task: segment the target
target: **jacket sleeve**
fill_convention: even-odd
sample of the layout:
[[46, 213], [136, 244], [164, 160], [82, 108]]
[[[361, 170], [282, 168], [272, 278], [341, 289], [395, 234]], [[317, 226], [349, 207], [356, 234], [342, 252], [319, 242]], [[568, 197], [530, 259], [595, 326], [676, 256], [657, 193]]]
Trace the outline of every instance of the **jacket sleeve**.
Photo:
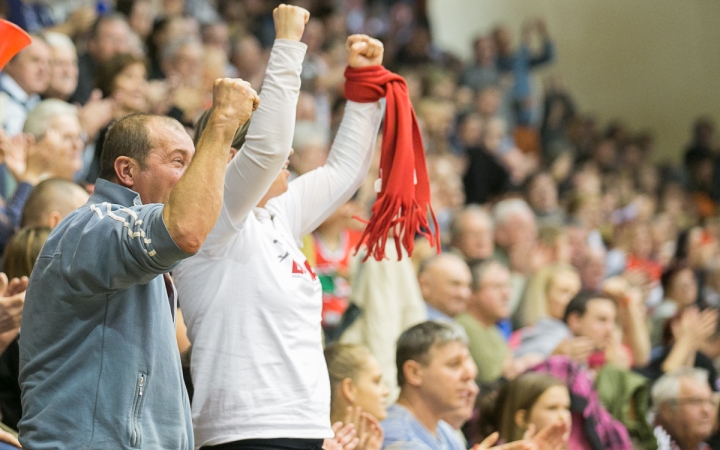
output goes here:
[[286, 193], [268, 202], [268, 209], [278, 212], [286, 217], [294, 238], [299, 241], [302, 237], [311, 232], [341, 205], [351, 198], [354, 192], [358, 189], [368, 172], [384, 108], [380, 102], [366, 103], [359, 103], [348, 101], [341, 124], [325, 165], [301, 176], [291, 182]]
[[306, 44], [290, 40], [280, 39], [274, 42], [260, 95], [260, 104], [258, 110], [253, 114], [244, 145], [227, 168], [224, 189], [224, 214], [236, 230], [240, 228], [244, 219], [263, 197], [266, 193], [286, 162], [290, 152], [294, 131], [297, 102], [300, 90], [300, 73], [302, 69], [302, 62], [307, 48]]
[[59, 248], [62, 274], [71, 293], [78, 296], [89, 296], [125, 289], [135, 284], [146, 284], [158, 275], [169, 272], [179, 261], [192, 255], [181, 250], [172, 239], [163, 219], [163, 205], [157, 204], [138, 206], [128, 208], [101, 202], [84, 208], [80, 214], [93, 216], [89, 218], [85, 217], [85, 226], [71, 226], [81, 221], [72, 221], [67, 228]]

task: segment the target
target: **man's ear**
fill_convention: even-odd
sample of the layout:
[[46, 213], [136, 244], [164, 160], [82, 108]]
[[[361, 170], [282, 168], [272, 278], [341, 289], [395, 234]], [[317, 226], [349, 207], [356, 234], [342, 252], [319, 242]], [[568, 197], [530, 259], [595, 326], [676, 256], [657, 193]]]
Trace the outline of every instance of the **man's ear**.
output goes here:
[[119, 184], [125, 187], [132, 189], [134, 185], [134, 178], [136, 162], [131, 158], [126, 156], [118, 156], [114, 162], [114, 170], [116, 178]]
[[422, 365], [418, 362], [413, 360], [409, 360], [404, 363], [402, 368], [406, 380], [409, 385], [416, 387], [422, 386], [423, 382], [423, 369]]
[[580, 321], [581, 323], [581, 316], [576, 312], [574, 312], [569, 314], [567, 318], [567, 325], [570, 330], [576, 335], [578, 334], [577, 332], [581, 326]]
[[61, 213], [58, 211], [52, 211], [48, 216], [47, 221], [46, 221], [48, 226], [52, 229], [54, 229], [59, 223], [62, 219]]

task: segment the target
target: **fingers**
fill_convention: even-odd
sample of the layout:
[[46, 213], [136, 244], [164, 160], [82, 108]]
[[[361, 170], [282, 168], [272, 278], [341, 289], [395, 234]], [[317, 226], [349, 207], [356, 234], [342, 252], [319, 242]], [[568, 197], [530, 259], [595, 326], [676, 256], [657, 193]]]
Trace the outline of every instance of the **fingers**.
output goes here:
[[19, 448], [21, 448], [21, 446], [17, 438], [13, 435], [7, 432], [0, 430], [0, 442], [5, 442], [15, 446]]
[[9, 283], [6, 290], [5, 295], [7, 296], [11, 296], [25, 292], [27, 288], [28, 284], [28, 277], [24, 276], [20, 278], [13, 278]]
[[524, 434], [523, 437], [524, 440], [528, 440], [532, 439], [535, 434], [536, 428], [534, 424], [530, 424]]
[[349, 444], [354, 440], [356, 436], [356, 432], [355, 428], [353, 424], [348, 423], [344, 425], [337, 431], [335, 435], [335, 439], [344, 447]]
[[282, 4], [273, 10], [273, 17], [276, 33], [276, 39], [288, 39], [297, 41], [301, 40], [305, 25], [309, 20], [310, 14], [306, 9], [296, 6]]
[[497, 441], [499, 437], [499, 433], [498, 432], [494, 432], [489, 436], [482, 441], [478, 446], [476, 446], [475, 450], [484, 450], [488, 449], [494, 445]]
[[0, 272], [0, 296], [5, 296], [9, 283], [8, 277], [7, 276], [4, 272]]

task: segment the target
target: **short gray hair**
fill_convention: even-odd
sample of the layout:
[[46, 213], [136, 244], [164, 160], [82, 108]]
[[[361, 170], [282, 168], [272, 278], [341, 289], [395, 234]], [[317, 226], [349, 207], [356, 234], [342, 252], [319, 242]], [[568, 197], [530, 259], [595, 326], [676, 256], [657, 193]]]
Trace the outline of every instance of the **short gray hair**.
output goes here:
[[73, 105], [58, 99], [48, 99], [39, 103], [35, 108], [31, 110], [27, 117], [22, 132], [31, 134], [36, 140], [40, 140], [46, 133], [50, 122], [54, 117], [64, 115], [71, 115], [77, 117], [77, 108]]
[[651, 390], [651, 396], [653, 408], [655, 412], [664, 404], [677, 400], [679, 395], [681, 378], [689, 378], [704, 384], [708, 384], [708, 371], [704, 369], [698, 368], [681, 367], [673, 371], [665, 374], [655, 382]]
[[493, 207], [493, 215], [496, 225], [501, 225], [506, 223], [514, 214], [525, 214], [534, 217], [534, 213], [526, 201], [518, 198], [513, 198], [500, 201]]
[[406, 362], [412, 360], [424, 365], [429, 364], [428, 355], [434, 346], [442, 346], [451, 342], [460, 342], [467, 346], [468, 344], [468, 338], [464, 329], [459, 325], [453, 322], [439, 321], [426, 321], [409, 328], [400, 335], [397, 344], [396, 358], [398, 385], [401, 387], [405, 385], [407, 381], [404, 374], [403, 367]]
[[66, 35], [61, 33], [53, 32], [44, 32], [43, 35], [48, 45], [52, 48], [60, 48], [64, 47], [70, 49], [74, 52], [76, 52], [76, 47], [72, 40]]
[[161, 54], [161, 61], [172, 61], [177, 55], [182, 48], [188, 45], [197, 45], [202, 47], [202, 42], [194, 37], [181, 37], [171, 41], [162, 49]]
[[450, 225], [451, 239], [452, 241], [456, 241], [463, 232], [462, 226], [463, 218], [469, 215], [474, 215], [482, 219], [487, 221], [490, 225], [491, 230], [494, 229], [494, 222], [493, 218], [485, 208], [475, 204], [470, 204], [461, 209], [454, 214]]
[[472, 279], [471, 284], [471, 289], [473, 293], [477, 292], [480, 288], [483, 280], [489, 270], [493, 267], [499, 267], [505, 271], [509, 271], [508, 267], [501, 262], [497, 260], [490, 259], [485, 261], [477, 263], [472, 265], [471, 270]]

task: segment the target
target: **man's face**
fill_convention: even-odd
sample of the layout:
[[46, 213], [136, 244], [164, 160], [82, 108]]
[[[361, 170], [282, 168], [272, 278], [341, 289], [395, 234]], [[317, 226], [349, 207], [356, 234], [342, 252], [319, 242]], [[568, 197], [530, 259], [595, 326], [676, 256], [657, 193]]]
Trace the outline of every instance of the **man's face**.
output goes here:
[[180, 48], [166, 71], [169, 77], [176, 76], [185, 83], [199, 82], [201, 80], [203, 64], [203, 49], [201, 45], [194, 43], [190, 43]]
[[29, 95], [40, 94], [45, 92], [50, 84], [51, 76], [51, 68], [50, 64], [51, 54], [49, 46], [43, 41], [34, 38], [29, 46], [23, 50], [13, 59], [6, 65], [5, 72]]
[[118, 54], [127, 52], [130, 32], [129, 26], [124, 21], [118, 20], [104, 21], [98, 28], [98, 34], [96, 39], [90, 41], [88, 49], [96, 61], [103, 62]]
[[581, 336], [589, 338], [593, 341], [597, 350], [604, 350], [608, 347], [612, 340], [617, 312], [616, 306], [612, 300], [601, 298], [588, 301], [585, 315], [578, 318], [575, 324], [571, 325], [571, 331], [577, 336]]
[[542, 174], [537, 176], [533, 182], [528, 197], [529, 204], [535, 211], [544, 213], [552, 211], [558, 207], [558, 199], [557, 186], [550, 176], [546, 174]]
[[713, 394], [707, 382], [700, 382], [690, 377], [683, 377], [680, 381], [680, 388], [677, 400], [660, 408], [660, 420], [676, 440], [685, 445], [699, 443], [711, 435], [716, 420], [718, 407], [717, 396]]
[[516, 246], [529, 246], [533, 244], [537, 237], [537, 228], [535, 218], [533, 214], [528, 212], [529, 213], [518, 214], [514, 214], [504, 225], [507, 235], [507, 248], [513, 248]]
[[468, 261], [487, 259], [491, 257], [494, 251], [493, 228], [489, 218], [484, 217], [477, 214], [467, 213], [461, 219], [461, 233], [457, 241], [457, 245], [458, 249]]
[[429, 360], [428, 364], [421, 367], [421, 375], [422, 379], [421, 394], [434, 408], [438, 414], [448, 413], [464, 407], [467, 403], [469, 397], [474, 394], [474, 378], [473, 365], [469, 362], [471, 358], [467, 347], [464, 343], [453, 341], [440, 346], [433, 346], [428, 356]]
[[78, 71], [77, 56], [71, 47], [63, 46], [57, 46], [52, 49], [51, 72], [52, 76], [48, 93], [53, 96], [65, 100], [71, 96], [75, 91], [78, 83]]
[[420, 283], [423, 296], [428, 304], [451, 317], [455, 317], [466, 309], [470, 294], [471, 273], [467, 265], [458, 258], [445, 257], [441, 259], [427, 269], [420, 277]]
[[146, 124], [150, 129], [150, 136], [154, 144], [153, 149], [148, 154], [145, 162], [146, 168], [137, 172], [134, 176], [132, 189], [140, 195], [143, 204], [154, 203], [160, 203], [167, 204], [172, 190], [186, 170], [195, 152], [194, 146], [191, 137], [179, 126], [175, 126], [155, 120]]
[[480, 281], [478, 290], [471, 295], [471, 302], [482, 315], [486, 321], [494, 323], [502, 319], [509, 317], [509, 301], [511, 293], [510, 278], [510, 273], [506, 268], [498, 264], [494, 264], [487, 268]]
[[59, 137], [59, 146], [54, 154], [54, 174], [59, 177], [72, 181], [75, 173], [82, 168], [82, 153], [84, 148], [83, 133], [77, 115], [58, 115], [51, 118], [47, 126], [58, 133]]

